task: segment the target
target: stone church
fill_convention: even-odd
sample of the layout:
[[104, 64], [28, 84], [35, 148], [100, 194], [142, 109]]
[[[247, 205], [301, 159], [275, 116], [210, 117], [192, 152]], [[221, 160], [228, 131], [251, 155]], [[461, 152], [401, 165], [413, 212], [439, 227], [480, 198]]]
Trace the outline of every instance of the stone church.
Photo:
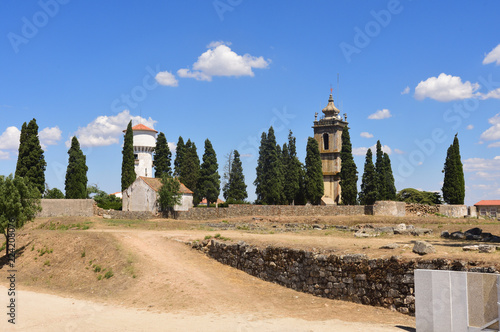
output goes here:
[[[161, 180], [153, 177], [153, 154], [156, 144], [156, 137], [157, 131], [141, 124], [132, 127], [133, 135], [133, 142], [135, 170], [137, 177], [135, 181], [122, 193], [122, 211], [149, 211], [155, 214], [158, 212], [157, 194], [162, 185]], [[181, 201], [179, 205], [174, 206], [174, 211], [186, 211], [193, 207], [193, 192], [186, 187], [181, 182], [180, 189], [180, 193], [182, 194]]]
[[347, 117], [344, 113], [344, 119], [339, 115], [340, 111], [334, 104], [332, 93], [331, 92], [327, 106], [322, 111], [324, 115], [318, 120], [318, 113], [315, 114], [315, 118], [313, 126], [314, 133], [314, 137], [318, 143], [322, 162], [324, 189], [324, 195], [321, 200], [321, 205], [333, 205], [338, 204], [341, 200], [340, 178], [341, 162], [340, 154], [342, 146], [342, 139], [341, 139], [343, 128], [347, 126]]

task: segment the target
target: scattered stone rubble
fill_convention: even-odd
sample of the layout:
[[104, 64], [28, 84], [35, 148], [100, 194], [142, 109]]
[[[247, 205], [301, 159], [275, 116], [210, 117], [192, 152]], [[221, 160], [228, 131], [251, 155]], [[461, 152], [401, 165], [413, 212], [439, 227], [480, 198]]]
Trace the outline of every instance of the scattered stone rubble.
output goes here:
[[500, 237], [487, 232], [483, 232], [482, 229], [476, 227], [463, 232], [458, 231], [450, 233], [448, 231], [444, 231], [440, 234], [442, 238], [446, 238], [460, 240], [467, 240], [472, 241], [485, 242], [500, 243]]

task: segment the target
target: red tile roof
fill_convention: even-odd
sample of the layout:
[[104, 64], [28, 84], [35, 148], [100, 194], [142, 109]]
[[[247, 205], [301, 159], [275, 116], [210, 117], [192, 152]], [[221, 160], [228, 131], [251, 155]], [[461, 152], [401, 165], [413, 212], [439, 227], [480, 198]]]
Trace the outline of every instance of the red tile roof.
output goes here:
[[[157, 133], [159, 132], [142, 124], [139, 124], [132, 127], [133, 132], [134, 131], [151, 131]], [[126, 130], [123, 130], [123, 132], [126, 132]]]
[[[207, 199], [205, 198], [204, 197], [200, 203], [201, 204], [207, 204]], [[218, 205], [219, 204], [221, 204], [225, 202], [219, 198], [217, 200]], [[213, 201], [212, 203], [214, 203]]]
[[[141, 179], [149, 186], [155, 191], [159, 191], [159, 190], [162, 186], [161, 179], [159, 178], [154, 178], [144, 177], [140, 176]], [[179, 192], [183, 194], [193, 194], [193, 192], [184, 185], [185, 184], [180, 183], [180, 188]]]
[[481, 201], [473, 205], [476, 206], [500, 206], [500, 200], [481, 200]]

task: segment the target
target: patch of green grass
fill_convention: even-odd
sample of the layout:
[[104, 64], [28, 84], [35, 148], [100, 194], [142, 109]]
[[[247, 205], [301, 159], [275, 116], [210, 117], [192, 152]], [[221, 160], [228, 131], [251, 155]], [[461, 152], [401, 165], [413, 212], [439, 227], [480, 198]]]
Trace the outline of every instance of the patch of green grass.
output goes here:
[[97, 279], [100, 280], [102, 279], [102, 275], [98, 275]]
[[46, 260], [44, 263], [44, 266], [50, 266], [50, 260]]
[[[34, 251], [35, 247], [35, 245], [33, 245], [31, 249], [31, 251]], [[5, 246], [5, 241], [4, 244]]]
[[215, 234], [214, 238], [219, 239], [221, 236], [222, 235], [218, 233], [216, 234]]
[[230, 223], [226, 220], [222, 220], [222, 223], [225, 223], [227, 224]]
[[4, 242], [0, 248], [0, 251], [3, 251], [6, 247], [6, 242]]
[[104, 278], [108, 279], [114, 276], [113, 271], [112, 273], [111, 267], [108, 272], [105, 273]]
[[94, 268], [94, 272], [97, 272], [95, 273], [100, 272], [101, 272], [101, 267], [98, 265], [93, 266]]
[[212, 238], [212, 236], [211, 235], [207, 235], [203, 238], [206, 240], [208, 240]]
[[146, 221], [142, 220], [129, 220], [123, 219], [125, 220], [119, 219], [109, 219], [105, 221], [107, 222], [106, 223], [111, 226], [115, 226], [126, 225], [130, 227], [133, 225], [142, 224]]
[[81, 254], [81, 258], [84, 258], [86, 255], [85, 249]]
[[45, 254], [51, 254], [53, 251], [53, 249], [49, 249], [46, 247], [42, 248], [37, 250], [39, 254], [39, 256], [43, 256]]

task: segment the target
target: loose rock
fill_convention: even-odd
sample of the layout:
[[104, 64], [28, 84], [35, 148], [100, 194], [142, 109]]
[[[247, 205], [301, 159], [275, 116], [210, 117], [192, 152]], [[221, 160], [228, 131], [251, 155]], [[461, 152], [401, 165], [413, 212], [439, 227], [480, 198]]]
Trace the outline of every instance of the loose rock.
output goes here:
[[429, 243], [425, 241], [416, 241], [416, 242], [413, 248], [413, 252], [414, 252], [420, 255], [425, 255], [431, 253], [435, 253], [436, 251], [434, 247]]

